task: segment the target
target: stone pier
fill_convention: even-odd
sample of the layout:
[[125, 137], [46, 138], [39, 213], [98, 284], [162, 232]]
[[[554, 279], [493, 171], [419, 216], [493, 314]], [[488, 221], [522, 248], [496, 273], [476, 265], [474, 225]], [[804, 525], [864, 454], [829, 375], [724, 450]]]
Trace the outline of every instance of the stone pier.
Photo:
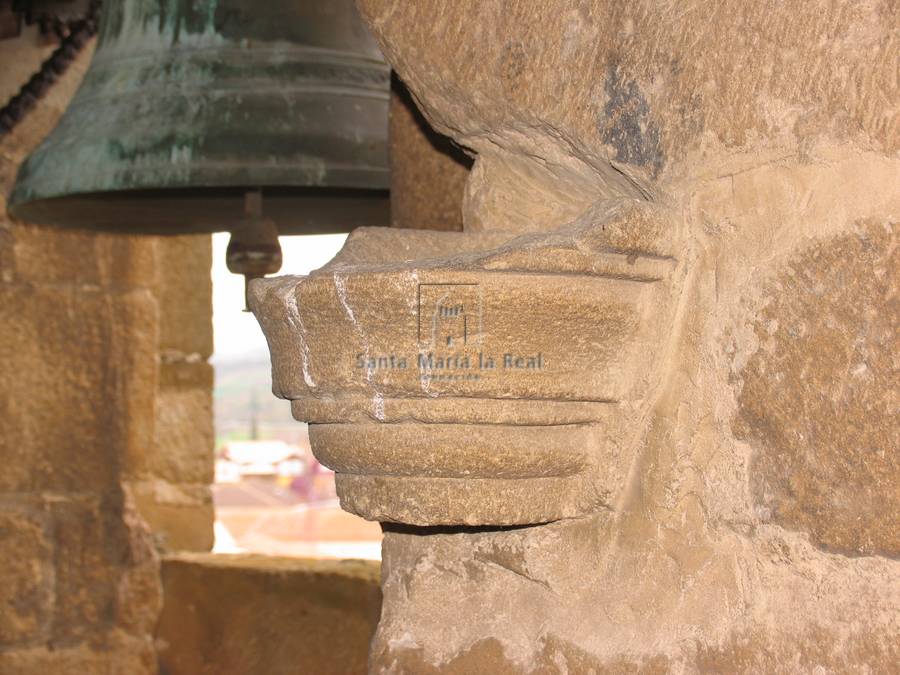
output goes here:
[[387, 58], [431, 125], [475, 158], [461, 201], [462, 232], [402, 221], [422, 229], [358, 229], [332, 263], [306, 277], [254, 281], [251, 305], [270, 343], [275, 394], [290, 400], [296, 418], [308, 421], [315, 455], [335, 470], [343, 508], [385, 524], [382, 615], [370, 656], [373, 673], [888, 672], [900, 662], [900, 435], [897, 424], [898, 270], [896, 223], [900, 212], [900, 98], [897, 84], [900, 6], [890, 2], [714, 2], [685, 6], [651, 2], [361, 0], [360, 5]]

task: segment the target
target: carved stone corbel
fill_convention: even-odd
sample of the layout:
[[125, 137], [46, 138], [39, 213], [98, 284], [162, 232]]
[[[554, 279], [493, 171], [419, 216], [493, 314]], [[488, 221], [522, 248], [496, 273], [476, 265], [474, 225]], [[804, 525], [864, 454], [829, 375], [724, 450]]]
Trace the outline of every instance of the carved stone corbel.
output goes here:
[[342, 507], [368, 519], [419, 525], [522, 525], [588, 514], [608, 507], [617, 494], [632, 460], [626, 437], [643, 416], [641, 405], [654, 385], [653, 369], [671, 329], [682, 265], [674, 254], [677, 228], [664, 208], [636, 201], [617, 201], [598, 205], [572, 223], [551, 231], [517, 235], [511, 232], [433, 232], [379, 228], [357, 229], [334, 261], [308, 276], [261, 280], [253, 284], [250, 304], [270, 343], [275, 394], [291, 400], [295, 418], [310, 422], [311, 444], [317, 459], [335, 471]]

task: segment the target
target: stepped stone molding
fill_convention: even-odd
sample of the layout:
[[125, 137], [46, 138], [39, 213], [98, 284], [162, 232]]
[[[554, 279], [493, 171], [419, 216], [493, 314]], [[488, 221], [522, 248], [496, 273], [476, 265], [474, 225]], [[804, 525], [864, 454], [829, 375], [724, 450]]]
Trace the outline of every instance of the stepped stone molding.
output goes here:
[[[337, 472], [338, 493], [345, 509], [371, 519], [417, 525], [523, 525], [582, 515], [608, 508], [621, 487], [629, 458], [620, 441], [652, 388], [654, 365], [669, 336], [681, 270], [665, 210], [636, 200], [623, 200], [566, 227], [525, 235], [500, 231], [486, 235], [369, 228], [355, 231], [345, 249], [328, 266], [304, 278], [281, 278], [253, 283], [250, 303], [270, 343], [276, 393], [293, 401], [295, 415], [311, 423], [310, 439], [317, 458]], [[642, 247], [624, 246], [611, 233], [635, 226], [660, 234]], [[404, 258], [389, 259], [390, 252], [400, 252]]]

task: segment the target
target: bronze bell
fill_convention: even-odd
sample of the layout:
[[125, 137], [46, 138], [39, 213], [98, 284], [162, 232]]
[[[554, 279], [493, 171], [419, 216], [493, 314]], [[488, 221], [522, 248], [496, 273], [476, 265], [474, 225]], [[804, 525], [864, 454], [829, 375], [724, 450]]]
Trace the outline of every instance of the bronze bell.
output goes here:
[[351, 0], [105, 0], [96, 51], [83, 83], [54, 131], [22, 165], [9, 200], [11, 214], [23, 221], [116, 232], [157, 234], [247, 230], [247, 199], [253, 203], [259, 221], [273, 221], [282, 234], [348, 231], [360, 225], [388, 224], [388, 189], [387, 124], [390, 71]]

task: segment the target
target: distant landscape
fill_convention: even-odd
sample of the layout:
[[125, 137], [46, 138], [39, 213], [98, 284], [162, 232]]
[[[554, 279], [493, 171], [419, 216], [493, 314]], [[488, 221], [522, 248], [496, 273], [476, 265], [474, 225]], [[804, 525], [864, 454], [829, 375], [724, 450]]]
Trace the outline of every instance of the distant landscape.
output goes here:
[[216, 441], [216, 449], [229, 440], [244, 440], [250, 438], [253, 418], [255, 413], [259, 440], [280, 439], [294, 444], [304, 432], [303, 425], [292, 419], [289, 402], [275, 397], [271, 390], [271, 372], [268, 351], [257, 351], [239, 356], [216, 356], [213, 360], [215, 371], [214, 406]]

